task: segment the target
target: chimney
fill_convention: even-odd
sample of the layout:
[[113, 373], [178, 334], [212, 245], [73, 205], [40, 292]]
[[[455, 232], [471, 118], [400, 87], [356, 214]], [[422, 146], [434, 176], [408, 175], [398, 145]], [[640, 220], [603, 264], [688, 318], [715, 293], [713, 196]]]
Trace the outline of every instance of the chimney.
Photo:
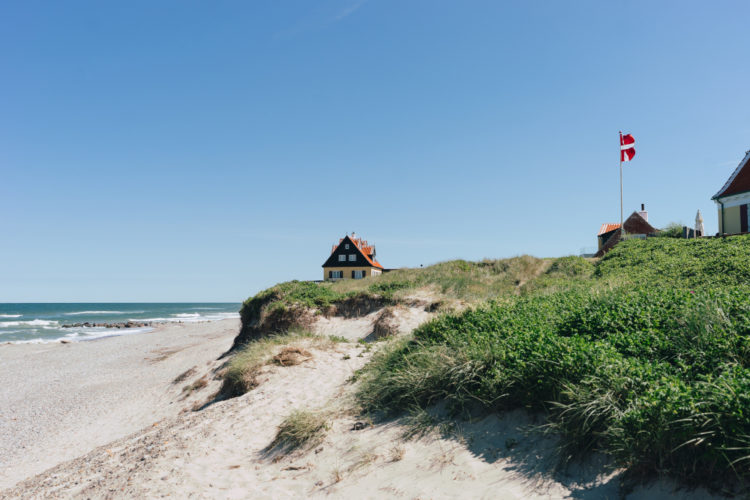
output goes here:
[[641, 217], [647, 222], [648, 222], [648, 213], [645, 209], [645, 204], [641, 204], [641, 210], [638, 212]]

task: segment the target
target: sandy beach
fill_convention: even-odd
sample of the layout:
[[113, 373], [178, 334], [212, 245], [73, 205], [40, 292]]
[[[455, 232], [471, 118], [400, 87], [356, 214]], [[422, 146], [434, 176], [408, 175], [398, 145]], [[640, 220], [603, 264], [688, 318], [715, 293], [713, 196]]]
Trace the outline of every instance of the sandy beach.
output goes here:
[[[99, 446], [132, 433], [190, 408], [214, 388], [209, 386], [186, 396], [183, 387], [218, 366], [217, 358], [230, 347], [239, 327], [239, 319], [212, 322], [166, 324], [149, 333], [117, 336], [86, 342], [35, 344], [0, 344], [0, 490], [67, 460], [73, 459]], [[174, 383], [175, 378], [192, 368], [194, 373], [179, 383]]]
[[[74, 344], [0, 346], [4, 384], [0, 393], [3, 427], [0, 436], [0, 456], [3, 462], [0, 498], [316, 498], [617, 498], [623, 495], [620, 483], [623, 471], [609, 469], [601, 456], [561, 472], [555, 468], [555, 438], [528, 432], [540, 420], [521, 411], [458, 422], [448, 436], [435, 432], [409, 438], [411, 426], [402, 419], [375, 423], [352, 412], [353, 374], [371, 359], [376, 349], [355, 340], [369, 336], [377, 314], [353, 319], [320, 319], [313, 327], [321, 336], [294, 340], [275, 349], [293, 346], [305, 350], [310, 355], [295, 367], [267, 363], [257, 375], [257, 387], [242, 396], [217, 402], [199, 411], [189, 411], [209, 398], [219, 388], [213, 372], [223, 364], [216, 358], [230, 346], [238, 328], [238, 320], [165, 326], [152, 333]], [[314, 446], [286, 453], [272, 447], [279, 424], [291, 412], [298, 409], [324, 411], [330, 416], [323, 441]], [[713, 498], [705, 490], [676, 490], [673, 482], [663, 480], [633, 488], [627, 498]], [[394, 315], [399, 331], [406, 332], [429, 317], [415, 308], [403, 308]], [[197, 391], [184, 390], [202, 379], [207, 383]], [[326, 337], [333, 332], [350, 340], [334, 342]]]

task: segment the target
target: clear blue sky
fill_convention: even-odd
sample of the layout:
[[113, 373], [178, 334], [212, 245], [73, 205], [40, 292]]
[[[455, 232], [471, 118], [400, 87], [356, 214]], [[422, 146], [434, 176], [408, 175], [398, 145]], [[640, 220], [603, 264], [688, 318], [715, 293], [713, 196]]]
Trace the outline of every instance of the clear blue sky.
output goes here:
[[673, 221], [692, 225], [697, 208], [704, 213], [708, 233], [717, 231], [716, 209], [710, 200], [750, 147], [750, 77], [747, 2], [574, 1], [556, 2], [322, 0], [317, 2], [68, 1], [62, 2], [23, 0], [0, 3], [0, 301], [132, 301], [239, 300], [281, 280], [321, 278], [321, 265], [339, 237], [353, 230], [377, 245], [379, 259], [387, 267], [416, 266], [454, 258], [477, 259], [519, 255], [561, 256], [595, 246], [600, 223], [619, 220], [618, 129], [635, 136], [638, 155], [625, 169], [626, 213], [646, 202], [652, 224], [662, 227]]

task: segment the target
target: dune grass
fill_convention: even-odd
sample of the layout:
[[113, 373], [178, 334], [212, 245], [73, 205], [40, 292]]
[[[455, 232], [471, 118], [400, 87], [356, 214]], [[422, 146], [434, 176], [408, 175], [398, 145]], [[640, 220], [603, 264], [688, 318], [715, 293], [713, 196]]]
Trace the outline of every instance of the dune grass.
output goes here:
[[286, 361], [295, 358], [305, 359], [311, 356], [309, 352], [295, 344], [303, 342], [321, 348], [325, 348], [340, 340], [335, 338], [321, 337], [304, 330], [294, 330], [285, 334], [273, 335], [249, 343], [242, 349], [232, 356], [223, 373], [223, 380], [220, 395], [225, 398], [240, 396], [258, 385], [256, 378], [259, 370], [265, 365], [272, 364], [287, 366], [297, 363]]
[[444, 297], [472, 301], [483, 300], [501, 295], [512, 293], [521, 285], [541, 274], [555, 259], [541, 259], [529, 256], [519, 256], [514, 258], [473, 262], [462, 260], [453, 260], [418, 269], [399, 269], [376, 277], [363, 280], [344, 280], [328, 284], [329, 288], [337, 293], [370, 293], [388, 297], [401, 298], [421, 288], [429, 289]]
[[[480, 262], [452, 261], [421, 269], [402, 269], [373, 278], [319, 284], [298, 282], [282, 283], [247, 300], [243, 309], [243, 324], [258, 323], [275, 311], [324, 311], [348, 300], [371, 299], [380, 307], [396, 304], [419, 291], [428, 291], [433, 297], [459, 300], [473, 305], [461, 312], [442, 315], [417, 329], [410, 339], [396, 341], [353, 378], [359, 380], [358, 402], [366, 411], [390, 414], [416, 414], [441, 401], [456, 412], [483, 409], [490, 412], [523, 407], [548, 415], [547, 428], [563, 437], [563, 456], [572, 459], [594, 450], [604, 452], [636, 476], [657, 472], [703, 484], [750, 480], [750, 238], [742, 237], [688, 240], [669, 238], [624, 240], [599, 261], [572, 257], [537, 259], [529, 256]], [[255, 365], [268, 359], [267, 339], [258, 339], [233, 360], [227, 372], [231, 387], [247, 388]]]
[[359, 376], [358, 400], [367, 411], [397, 414], [443, 402], [456, 412], [478, 407], [493, 411], [524, 407], [547, 414], [549, 428], [562, 436], [564, 457], [574, 458], [593, 450], [605, 452], [633, 474], [667, 473], [687, 481], [710, 484], [732, 479], [742, 481], [750, 479], [750, 281], [750, 240], [746, 237], [686, 241], [666, 238], [624, 241], [596, 265], [575, 260], [554, 262], [520, 294], [507, 295], [457, 314], [444, 315], [417, 329], [412, 337], [379, 354]]
[[288, 453], [303, 446], [310, 447], [320, 443], [325, 438], [325, 433], [329, 428], [328, 420], [325, 412], [321, 411], [315, 411], [304, 409], [297, 409], [288, 415], [279, 426], [275, 437], [268, 449], [273, 449], [280, 450], [284, 453]]
[[377, 276], [358, 280], [345, 280], [321, 283], [294, 281], [282, 283], [261, 292], [245, 300], [240, 312], [243, 332], [261, 325], [275, 333], [291, 326], [305, 327], [303, 312], [329, 313], [349, 303], [360, 301], [376, 301], [378, 306], [395, 305], [421, 289], [436, 297], [474, 303], [489, 299], [524, 293], [526, 287], [537, 289], [543, 288], [568, 287], [573, 280], [590, 280], [594, 266], [586, 260], [578, 257], [566, 257], [559, 259], [540, 259], [528, 256], [521, 256], [507, 259], [472, 262], [460, 260], [449, 261], [418, 269], [400, 269]]

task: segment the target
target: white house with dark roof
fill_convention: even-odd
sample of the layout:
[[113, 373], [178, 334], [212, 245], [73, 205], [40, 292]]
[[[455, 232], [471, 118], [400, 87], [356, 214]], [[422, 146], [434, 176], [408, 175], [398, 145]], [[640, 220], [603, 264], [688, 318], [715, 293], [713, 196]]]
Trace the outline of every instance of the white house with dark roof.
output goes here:
[[748, 232], [748, 208], [750, 204], [750, 149], [724, 185], [712, 198], [717, 204], [719, 224], [719, 234], [735, 234]]

